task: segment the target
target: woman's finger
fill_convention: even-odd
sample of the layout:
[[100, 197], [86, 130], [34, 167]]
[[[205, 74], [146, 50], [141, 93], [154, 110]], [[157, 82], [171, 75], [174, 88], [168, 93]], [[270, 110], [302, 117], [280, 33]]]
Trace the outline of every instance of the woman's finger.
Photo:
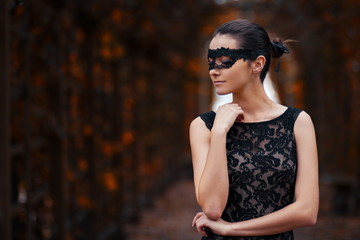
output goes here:
[[193, 219], [192, 223], [192, 227], [194, 227], [196, 225], [196, 221], [205, 213], [202, 212], [198, 212]]
[[203, 214], [197, 221], [196, 224], [197, 231], [203, 236], [207, 236], [207, 232], [206, 217], [205, 218]]
[[200, 226], [196, 225], [197, 230], [200, 235], [203, 236], [207, 236], [207, 231], [206, 227], [199, 225]]
[[196, 223], [197, 219], [198, 219], [202, 216], [203, 212], [198, 212], [194, 217], [192, 222], [192, 226], [194, 227]]

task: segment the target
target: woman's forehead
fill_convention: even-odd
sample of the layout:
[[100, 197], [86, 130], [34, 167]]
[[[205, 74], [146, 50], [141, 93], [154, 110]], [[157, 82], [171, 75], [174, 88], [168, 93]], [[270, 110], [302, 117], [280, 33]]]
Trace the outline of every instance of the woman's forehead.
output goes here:
[[216, 49], [223, 48], [236, 49], [238, 48], [238, 44], [236, 40], [232, 36], [228, 35], [220, 35], [218, 34], [212, 39], [209, 45], [209, 49]]

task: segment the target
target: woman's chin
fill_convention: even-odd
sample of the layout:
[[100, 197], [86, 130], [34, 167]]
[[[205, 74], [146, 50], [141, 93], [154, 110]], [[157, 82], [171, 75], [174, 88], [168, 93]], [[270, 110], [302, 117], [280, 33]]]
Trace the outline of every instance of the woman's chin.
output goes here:
[[215, 90], [215, 92], [216, 94], [221, 96], [224, 95], [230, 94], [231, 93], [227, 91], [223, 91]]

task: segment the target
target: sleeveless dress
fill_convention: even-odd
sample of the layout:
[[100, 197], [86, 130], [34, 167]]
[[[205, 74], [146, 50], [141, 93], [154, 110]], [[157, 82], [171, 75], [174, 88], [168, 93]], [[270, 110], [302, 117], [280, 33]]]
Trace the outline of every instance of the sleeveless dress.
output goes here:
[[[298, 116], [302, 110], [290, 107], [288, 107], [284, 113], [277, 118], [267, 121], [250, 123], [242, 122], [235, 122], [227, 134], [226, 143], [226, 147], [229, 183], [229, 192], [227, 204], [221, 218], [229, 222], [236, 222], [248, 220], [262, 216], [278, 210], [292, 203], [294, 197], [297, 162], [296, 146], [294, 132], [294, 124]], [[265, 236], [247, 237], [220, 236], [208, 231], [208, 237], [202, 237], [202, 240], [294, 240], [293, 231], [290, 231], [278, 234]], [[212, 111], [199, 115], [210, 131], [212, 128], [216, 113]]]

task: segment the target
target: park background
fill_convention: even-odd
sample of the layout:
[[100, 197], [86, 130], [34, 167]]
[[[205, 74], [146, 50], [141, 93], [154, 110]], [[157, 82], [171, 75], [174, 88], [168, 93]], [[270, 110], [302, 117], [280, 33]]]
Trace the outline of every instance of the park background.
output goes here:
[[141, 240], [167, 240], [200, 239], [190, 223], [197, 209], [193, 192], [191, 162], [188, 138], [188, 125], [198, 114], [209, 110], [214, 98], [208, 75], [206, 55], [207, 45], [212, 33], [219, 24], [237, 18], [245, 18], [260, 24], [269, 32], [271, 38], [294, 39], [299, 41], [288, 45], [291, 53], [281, 58], [281, 71], [274, 73], [275, 61], [269, 73], [282, 104], [304, 109], [312, 116], [317, 134], [320, 169], [321, 201], [318, 225], [314, 227], [297, 230], [298, 239], [360, 239], [360, 78], [360, 0], [290, 0], [186, 0], [180, 1], [158, 0], [39, 0], [35, 1], [1, 0], [0, 11], [0, 194], [0, 235], [2, 240], [35, 240], [39, 239], [62, 240], [109, 240], [118, 239]]

